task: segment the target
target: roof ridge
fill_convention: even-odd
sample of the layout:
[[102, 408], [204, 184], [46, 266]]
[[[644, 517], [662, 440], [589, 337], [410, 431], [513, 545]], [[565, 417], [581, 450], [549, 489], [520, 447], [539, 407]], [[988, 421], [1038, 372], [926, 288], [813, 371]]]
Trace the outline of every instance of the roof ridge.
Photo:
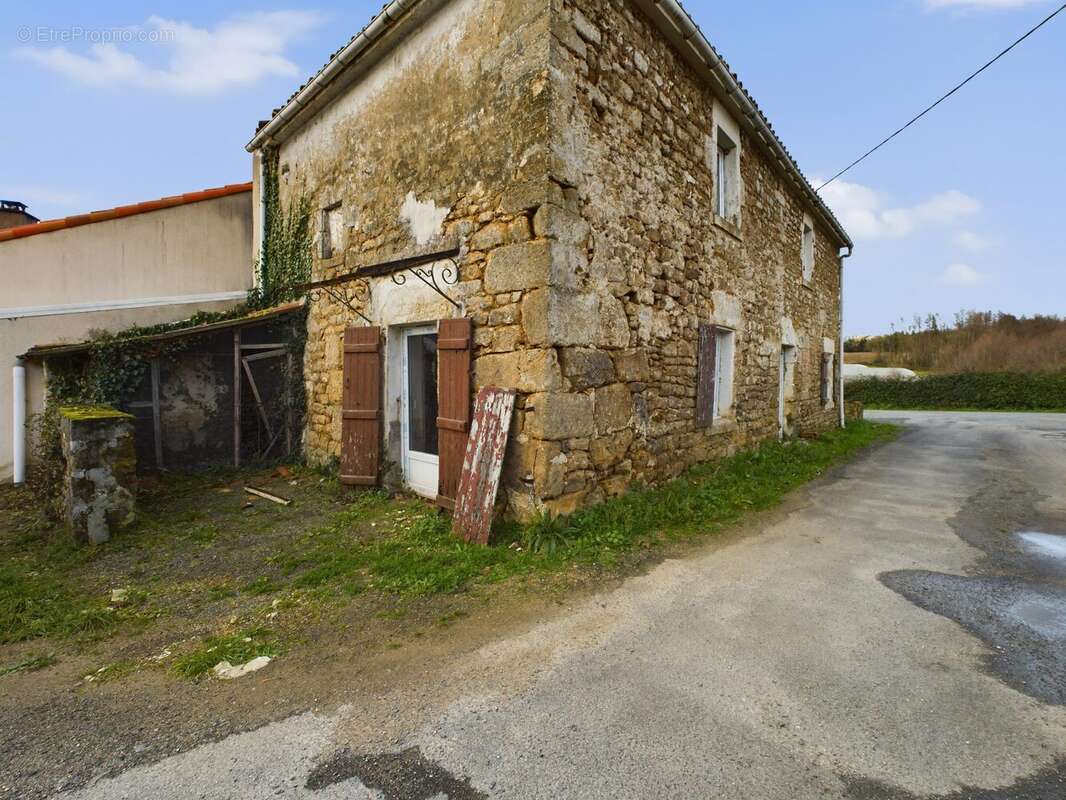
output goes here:
[[18, 226], [0, 231], [0, 242], [27, 237], [33, 235], [76, 227], [97, 222], [106, 221], [226, 196], [251, 191], [252, 182], [232, 184], [131, 204]]

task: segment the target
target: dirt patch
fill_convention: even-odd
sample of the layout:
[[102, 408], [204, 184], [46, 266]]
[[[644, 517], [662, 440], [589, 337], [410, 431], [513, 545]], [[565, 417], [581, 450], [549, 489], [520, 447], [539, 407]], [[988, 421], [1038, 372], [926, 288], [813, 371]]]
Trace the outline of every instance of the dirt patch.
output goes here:
[[1066, 794], [1066, 760], [1059, 759], [1053, 766], [1027, 777], [1022, 778], [1008, 786], [989, 789], [965, 787], [949, 794], [918, 796], [884, 783], [866, 778], [842, 776], [845, 789], [845, 797], [851, 800], [1061, 800]]

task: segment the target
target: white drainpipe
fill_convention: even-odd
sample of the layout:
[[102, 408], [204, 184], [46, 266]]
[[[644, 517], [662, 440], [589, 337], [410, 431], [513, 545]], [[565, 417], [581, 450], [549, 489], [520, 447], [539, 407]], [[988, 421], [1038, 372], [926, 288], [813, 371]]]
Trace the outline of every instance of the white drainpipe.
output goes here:
[[844, 404], [844, 383], [843, 378], [844, 356], [844, 261], [852, 255], [853, 247], [849, 246], [846, 253], [839, 254], [839, 325], [838, 358], [838, 370], [839, 382], [838, 391], [839, 423], [841, 428], [846, 427], [846, 416]]
[[14, 473], [12, 481], [16, 484], [24, 483], [25, 479], [26, 458], [25, 453], [26, 391], [25, 380], [25, 368], [21, 363], [13, 367], [13, 467]]

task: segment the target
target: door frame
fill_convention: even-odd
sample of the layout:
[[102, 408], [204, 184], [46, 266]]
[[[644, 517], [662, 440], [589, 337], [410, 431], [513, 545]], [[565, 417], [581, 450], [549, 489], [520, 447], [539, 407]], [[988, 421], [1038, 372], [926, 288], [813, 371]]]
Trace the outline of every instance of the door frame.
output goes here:
[[[401, 469], [405, 486], [415, 493], [431, 499], [436, 499], [439, 479], [439, 455], [430, 454], [411, 450], [409, 446], [409, 374], [408, 341], [410, 336], [439, 333], [437, 323], [406, 326], [400, 329], [401, 399], [400, 415], [401, 457]], [[416, 485], [411, 482], [411, 460], [433, 468], [434, 476], [431, 484]]]

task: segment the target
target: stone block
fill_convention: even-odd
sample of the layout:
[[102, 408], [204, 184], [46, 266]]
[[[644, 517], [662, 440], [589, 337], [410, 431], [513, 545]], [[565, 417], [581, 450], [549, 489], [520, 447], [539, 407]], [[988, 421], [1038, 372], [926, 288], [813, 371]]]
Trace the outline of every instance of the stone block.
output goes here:
[[549, 203], [561, 206], [564, 205], [564, 196], [560, 186], [546, 177], [513, 183], [504, 192], [500, 201], [499, 211], [504, 214], [517, 214], [536, 209], [544, 204]]
[[587, 244], [590, 232], [590, 227], [587, 221], [579, 214], [568, 209], [553, 205], [543, 205], [537, 211], [533, 220], [534, 233], [538, 237], [553, 239], [560, 242], [583, 246]]
[[563, 289], [547, 288], [530, 292], [523, 300], [522, 317], [529, 343], [545, 346], [599, 345], [606, 347], [620, 347], [628, 345], [629, 329], [623, 304], [611, 295], [589, 292], [574, 292]]
[[530, 395], [526, 406], [527, 410], [532, 407], [527, 416], [526, 433], [534, 438], [548, 440], [560, 440], [588, 436], [593, 433], [593, 413], [592, 398], [584, 394], [543, 392]]
[[643, 348], [636, 350], [623, 350], [612, 353], [615, 368], [619, 380], [630, 382], [646, 382], [650, 376], [650, 368], [647, 353]]
[[633, 402], [632, 395], [627, 385], [623, 383], [617, 383], [599, 388], [594, 391], [594, 413], [597, 432], [601, 434], [608, 433], [629, 427], [633, 416]]
[[476, 388], [492, 385], [504, 388], [512, 388], [525, 393], [549, 391], [562, 387], [562, 374], [555, 349], [535, 349], [482, 355], [474, 361], [475, 383]]
[[564, 376], [569, 379], [572, 389], [581, 390], [604, 385], [615, 380], [615, 369], [614, 364], [608, 352], [596, 349], [575, 347], [562, 350], [561, 355], [561, 363]]
[[552, 270], [552, 260], [551, 243], [546, 241], [533, 241], [504, 246], [493, 251], [489, 259], [485, 274], [484, 283], [486, 291], [493, 294], [542, 287], [549, 284]]
[[590, 453], [593, 465], [598, 469], [605, 470], [619, 463], [624, 459], [629, 447], [633, 440], [635, 435], [631, 429], [624, 429], [615, 433], [598, 437], [592, 440]]
[[60, 408], [62, 449], [65, 462], [63, 493], [67, 529], [78, 542], [96, 544], [108, 541], [112, 531], [130, 524], [135, 516], [136, 455], [134, 441], [134, 418], [130, 415], [102, 406]]

